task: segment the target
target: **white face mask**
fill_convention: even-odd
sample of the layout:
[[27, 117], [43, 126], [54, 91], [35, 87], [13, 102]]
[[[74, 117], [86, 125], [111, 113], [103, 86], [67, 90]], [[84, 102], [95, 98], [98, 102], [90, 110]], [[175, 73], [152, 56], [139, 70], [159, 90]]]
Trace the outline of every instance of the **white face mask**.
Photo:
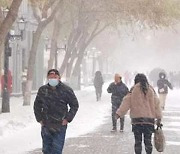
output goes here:
[[53, 78], [48, 80], [49, 85], [54, 87], [58, 85], [59, 81], [60, 80], [56, 79]]
[[166, 77], [163, 75], [160, 77], [164, 79]]

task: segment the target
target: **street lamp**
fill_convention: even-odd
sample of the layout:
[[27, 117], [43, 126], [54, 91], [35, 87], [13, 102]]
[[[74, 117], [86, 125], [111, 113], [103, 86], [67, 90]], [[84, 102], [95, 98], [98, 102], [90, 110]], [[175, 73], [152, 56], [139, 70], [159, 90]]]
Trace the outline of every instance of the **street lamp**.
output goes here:
[[[23, 32], [22, 32], [18, 35], [15, 35], [9, 32], [8, 33], [5, 39], [4, 56], [4, 72], [3, 81], [4, 81], [2, 89], [2, 112], [10, 112], [9, 100], [10, 94], [9, 88], [8, 86], [10, 81], [9, 80], [9, 58], [11, 55], [11, 50], [12, 50], [10, 46], [9, 45], [9, 41], [12, 39], [17, 39], [15, 38], [23, 40]], [[19, 25], [24, 23], [25, 24], [25, 22], [22, 22], [22, 21], [17, 24]], [[25, 26], [23, 27], [24, 29], [18, 29], [21, 31], [25, 30]], [[18, 27], [20, 28], [20, 26]]]
[[22, 16], [19, 20], [18, 22], [17, 20], [18, 26], [18, 28], [20, 31], [21, 40], [25, 39], [24, 38], [24, 31], [26, 27], [27, 21], [25, 21], [25, 20]]

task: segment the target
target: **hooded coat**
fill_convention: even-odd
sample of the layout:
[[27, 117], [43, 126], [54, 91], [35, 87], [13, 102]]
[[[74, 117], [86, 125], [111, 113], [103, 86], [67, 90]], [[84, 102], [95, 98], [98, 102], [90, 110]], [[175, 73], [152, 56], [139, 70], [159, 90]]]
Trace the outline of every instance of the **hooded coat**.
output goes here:
[[159, 74], [159, 80], [157, 81], [158, 91], [159, 94], [167, 94], [168, 92], [168, 88], [173, 89], [172, 85], [166, 78], [166, 74], [162, 72]]

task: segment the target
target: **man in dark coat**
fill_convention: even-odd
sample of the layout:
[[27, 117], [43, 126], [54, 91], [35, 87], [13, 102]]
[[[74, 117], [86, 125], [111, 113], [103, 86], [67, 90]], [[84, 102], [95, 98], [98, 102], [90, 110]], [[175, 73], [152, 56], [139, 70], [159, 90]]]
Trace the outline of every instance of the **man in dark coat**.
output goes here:
[[[72, 89], [64, 84], [60, 81], [60, 76], [58, 70], [54, 69], [50, 69], [52, 70], [49, 70], [47, 76], [48, 80], [48, 84], [45, 85], [39, 88], [34, 104], [34, 111], [36, 119], [41, 125], [42, 127], [41, 132], [43, 143], [43, 148], [42, 150], [44, 154], [62, 154], [67, 126], [68, 123], [72, 121], [78, 109], [79, 105], [78, 106], [78, 101]], [[68, 105], [70, 109], [68, 111]]]
[[159, 75], [159, 80], [157, 82], [159, 96], [161, 108], [164, 110], [165, 107], [165, 103], [168, 92], [168, 88], [173, 89], [172, 85], [166, 78], [166, 74], [164, 72], [160, 72]]
[[96, 98], [98, 102], [101, 98], [102, 92], [102, 87], [104, 83], [104, 81], [102, 75], [100, 71], [97, 71], [95, 74], [94, 82], [94, 86], [96, 91]]
[[[115, 74], [114, 80], [115, 80], [114, 82], [109, 85], [108, 90], [107, 88], [108, 93], [112, 93], [111, 99], [112, 107], [112, 126], [113, 124], [112, 132], [115, 131], [117, 131], [117, 125], [116, 112], [119, 107], [120, 106], [124, 96], [126, 96], [126, 95], [129, 91], [126, 85], [122, 82], [122, 78], [119, 74]], [[120, 131], [122, 132], [124, 128], [124, 117], [120, 118]]]

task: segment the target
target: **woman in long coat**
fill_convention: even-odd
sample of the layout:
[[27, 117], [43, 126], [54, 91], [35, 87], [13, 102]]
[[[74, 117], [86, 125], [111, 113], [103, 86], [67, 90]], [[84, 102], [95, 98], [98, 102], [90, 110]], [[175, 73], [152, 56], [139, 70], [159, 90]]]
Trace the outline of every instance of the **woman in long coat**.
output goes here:
[[102, 87], [104, 83], [104, 81], [102, 75], [100, 71], [96, 71], [94, 81], [94, 85], [96, 93], [96, 98], [98, 102], [101, 98], [102, 92]]
[[152, 145], [151, 141], [152, 137], [152, 133], [154, 132], [154, 128], [155, 120], [157, 120], [157, 125], [160, 125], [162, 115], [160, 107], [160, 103], [158, 98], [153, 88], [149, 84], [145, 75], [143, 74], [137, 74], [135, 78], [135, 84], [131, 91], [128, 95], [124, 97], [123, 101], [116, 113], [117, 113], [117, 118], [122, 117], [126, 114], [129, 109], [130, 111], [130, 115], [132, 123], [132, 130], [134, 134], [135, 140], [135, 146], [134, 146], [136, 154], [141, 154], [142, 150], [142, 135], [144, 138], [145, 149], [147, 154], [151, 154], [152, 152]]

